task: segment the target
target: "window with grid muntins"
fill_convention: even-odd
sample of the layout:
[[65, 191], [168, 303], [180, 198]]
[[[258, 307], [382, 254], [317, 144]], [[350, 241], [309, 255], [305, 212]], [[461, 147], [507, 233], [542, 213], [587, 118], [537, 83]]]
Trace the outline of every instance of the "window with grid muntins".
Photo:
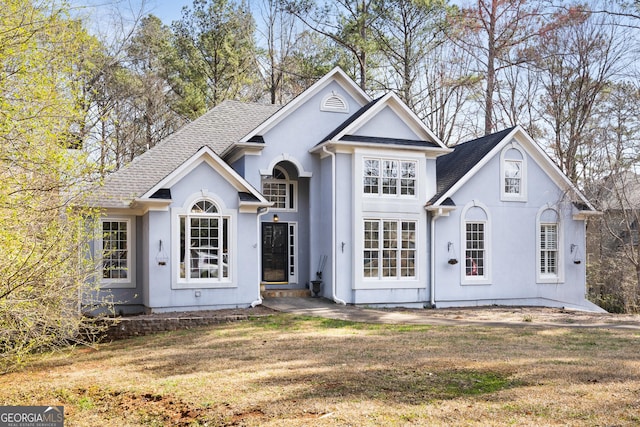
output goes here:
[[415, 262], [416, 252], [415, 248], [416, 238], [416, 222], [402, 222], [402, 238], [401, 236], [402, 249], [400, 254], [401, 262], [400, 266], [401, 270], [401, 277], [415, 277], [416, 274], [415, 269]]
[[378, 277], [379, 257], [379, 221], [364, 221], [364, 252], [363, 256], [364, 264], [364, 277]]
[[394, 161], [384, 160], [383, 163], [382, 191], [383, 194], [397, 194], [398, 176], [398, 162]]
[[416, 222], [412, 221], [382, 220], [364, 220], [364, 233], [363, 274], [365, 278], [383, 278], [416, 277]]
[[397, 222], [389, 221], [383, 221], [383, 248], [382, 271], [382, 277], [393, 277], [397, 276], [397, 253], [398, 243]]
[[263, 185], [263, 194], [268, 201], [274, 203], [273, 208], [282, 209], [287, 209], [287, 183], [265, 182]]
[[262, 185], [262, 193], [268, 201], [274, 203], [272, 209], [295, 211], [296, 209], [296, 182], [289, 179], [289, 178], [285, 171], [280, 167], [274, 168], [272, 176], [263, 178]]
[[522, 162], [513, 160], [506, 160], [504, 164], [505, 173], [504, 182], [504, 192], [507, 194], [517, 195], [521, 194], [522, 170]]
[[466, 222], [466, 242], [465, 255], [466, 265], [465, 272], [466, 276], [485, 276], [485, 223], [481, 222]]
[[296, 259], [295, 255], [296, 239], [297, 239], [296, 232], [296, 224], [289, 224], [289, 276], [296, 276]]
[[102, 222], [103, 235], [102, 240], [102, 275], [103, 279], [128, 279], [128, 258], [129, 254], [128, 249], [128, 221], [107, 220]]
[[207, 278], [224, 279], [229, 277], [228, 260], [228, 245], [229, 219], [220, 214], [215, 204], [208, 200], [201, 200], [193, 204], [188, 214], [180, 216], [180, 279], [200, 279]]
[[363, 178], [364, 192], [366, 194], [378, 194], [379, 183], [380, 177], [380, 161], [372, 159], [366, 159], [364, 162], [364, 180]]
[[415, 196], [416, 192], [416, 162], [385, 159], [364, 159], [363, 170], [363, 192], [366, 194], [373, 194], [389, 196]]
[[540, 274], [555, 275], [558, 273], [558, 229], [557, 224], [541, 224], [540, 229]]
[[415, 195], [416, 168], [416, 162], [404, 162], [404, 161], [399, 164], [401, 164], [401, 170], [400, 193], [402, 195]]

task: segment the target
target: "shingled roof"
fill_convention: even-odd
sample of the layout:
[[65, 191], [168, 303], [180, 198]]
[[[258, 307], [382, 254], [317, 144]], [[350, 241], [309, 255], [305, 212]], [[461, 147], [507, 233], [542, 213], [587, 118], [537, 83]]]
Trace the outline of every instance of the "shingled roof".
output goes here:
[[104, 185], [95, 195], [92, 205], [107, 208], [121, 208], [126, 206], [135, 198], [144, 194], [188, 159], [204, 146], [210, 147], [215, 153], [220, 154], [231, 145], [237, 142], [276, 112], [280, 106], [226, 100], [196, 120], [186, 125], [151, 149], [135, 159], [128, 165], [107, 177]]
[[352, 115], [338, 127], [328, 135], [320, 141], [316, 144], [319, 145], [328, 140], [332, 139], [346, 128], [360, 117], [367, 111], [377, 103], [382, 98], [378, 98], [371, 101], [362, 107], [356, 112]]
[[456, 145], [453, 152], [437, 158], [436, 163], [437, 187], [437, 193], [428, 203], [429, 206], [438, 200], [461, 179], [515, 128], [512, 127], [493, 134], [488, 135], [463, 143]]

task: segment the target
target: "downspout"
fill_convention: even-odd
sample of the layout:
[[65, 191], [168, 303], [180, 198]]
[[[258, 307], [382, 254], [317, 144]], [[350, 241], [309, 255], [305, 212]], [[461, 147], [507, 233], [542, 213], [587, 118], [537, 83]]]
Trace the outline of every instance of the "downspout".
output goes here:
[[335, 153], [328, 151], [325, 144], [322, 148], [325, 153], [331, 156], [332, 180], [331, 184], [332, 194], [332, 212], [331, 216], [332, 224], [332, 254], [331, 252], [332, 260], [332, 298], [335, 303], [339, 304], [346, 305], [345, 301], [337, 297], [337, 286], [336, 281], [337, 277], [336, 260], [336, 220], [337, 216], [336, 201], [336, 178]]
[[[258, 254], [258, 261], [257, 263], [258, 267], [258, 271], [261, 276], [262, 272], [262, 255], [261, 251], [262, 247], [260, 243], [261, 241], [261, 231], [260, 227], [261, 223], [261, 217], [269, 212], [269, 207], [259, 207], [257, 213], [257, 241], [256, 246]], [[261, 280], [258, 280], [258, 299], [252, 302], [251, 305], [252, 308], [262, 304], [263, 300], [261, 294]]]
[[435, 281], [436, 277], [435, 266], [435, 222], [441, 215], [441, 211], [440, 209], [437, 211], [432, 211], [432, 216], [430, 226], [430, 258], [431, 262], [430, 271], [430, 304], [431, 308], [436, 308], [435, 297]]

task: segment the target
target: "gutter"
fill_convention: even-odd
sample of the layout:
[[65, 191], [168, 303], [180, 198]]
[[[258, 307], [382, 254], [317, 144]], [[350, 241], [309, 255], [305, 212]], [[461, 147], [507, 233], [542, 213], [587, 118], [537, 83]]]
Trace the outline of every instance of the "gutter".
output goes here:
[[[261, 241], [260, 230], [261, 221], [261, 217], [265, 215], [269, 212], [269, 207], [263, 207], [257, 209], [257, 241], [256, 246], [258, 254], [258, 258], [257, 262], [259, 275], [262, 271], [262, 264]], [[258, 280], [258, 299], [252, 302], [251, 305], [252, 308], [262, 304], [263, 302], [261, 294], [261, 280]]]
[[331, 216], [332, 220], [332, 273], [332, 298], [335, 303], [346, 305], [346, 302], [338, 297], [336, 292], [337, 288], [336, 279], [337, 279], [336, 258], [336, 221], [337, 215], [336, 210], [336, 176], [335, 153], [330, 152], [324, 144], [322, 147], [322, 151], [331, 156], [332, 168], [332, 182], [331, 186], [332, 190], [332, 212]]

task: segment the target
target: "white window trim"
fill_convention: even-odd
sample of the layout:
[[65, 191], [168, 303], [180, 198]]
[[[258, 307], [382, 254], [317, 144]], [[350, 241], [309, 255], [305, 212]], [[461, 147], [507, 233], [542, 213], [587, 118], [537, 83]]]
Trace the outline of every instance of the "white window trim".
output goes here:
[[[419, 169], [420, 162], [416, 159], [385, 157], [369, 156], [363, 156], [361, 160], [360, 185], [360, 193], [366, 198], [404, 199], [409, 200], [413, 200], [418, 198], [419, 190]], [[383, 163], [386, 161], [391, 161], [398, 162], [398, 174], [396, 188], [396, 194], [384, 194], [382, 188], [383, 175], [382, 177]], [[369, 160], [375, 160], [379, 162], [379, 166], [380, 172], [378, 186], [378, 191], [374, 193], [366, 193], [364, 190], [365, 168], [364, 163]], [[415, 164], [414, 191], [414, 195], [405, 195], [401, 194], [402, 187], [401, 183], [402, 177], [402, 170], [401, 163], [403, 162]]]
[[[536, 265], [536, 282], [540, 284], [555, 284], [564, 283], [564, 239], [563, 226], [559, 210], [553, 206], [545, 205], [538, 212], [536, 216], [536, 245], [535, 249]], [[547, 225], [550, 224], [557, 224], [557, 274], [543, 274], [541, 271], [541, 255], [540, 257], [541, 242], [540, 233], [542, 225]], [[554, 223], [540, 220], [546, 210], [554, 211], [558, 222]]]
[[[287, 212], [298, 212], [298, 181], [290, 179], [288, 172], [283, 168], [279, 167], [275, 167], [274, 170], [278, 169], [282, 173], [285, 175], [286, 179], [278, 179], [270, 177], [262, 178], [261, 191], [264, 196], [264, 184], [268, 183], [285, 184], [286, 188], [285, 197], [285, 208], [270, 207], [270, 211]], [[291, 202], [293, 196], [293, 208], [290, 208]]]
[[[182, 207], [175, 207], [171, 209], [171, 224], [173, 238], [170, 262], [172, 267], [172, 289], [199, 289], [222, 288], [236, 288], [238, 284], [234, 282], [237, 266], [236, 258], [237, 250], [236, 236], [237, 236], [235, 211], [226, 209], [224, 203], [215, 195], [204, 189], [199, 192], [195, 193], [188, 197]], [[228, 277], [224, 278], [200, 278], [180, 277], [180, 218], [189, 215], [192, 205], [202, 199], [208, 200], [215, 204], [218, 209], [220, 218], [228, 218], [228, 252], [227, 256], [228, 270]]]
[[[298, 226], [297, 222], [288, 222], [288, 228], [287, 241], [289, 250], [288, 253], [289, 258], [288, 259], [288, 278], [289, 276], [288, 282], [292, 284], [297, 284], [298, 282]], [[293, 243], [290, 241], [293, 236]]]
[[[500, 157], [500, 192], [502, 201], [508, 201], [527, 202], [527, 158], [523, 148], [513, 140], [502, 149]], [[507, 152], [512, 149], [518, 151], [522, 157], [521, 160], [514, 160], [516, 161], [520, 161], [521, 165], [521, 174], [520, 193], [516, 194], [512, 193], [506, 193], [505, 188], [506, 171], [505, 162], [515, 159], [507, 159], [506, 156]]]
[[[418, 277], [420, 257], [419, 246], [419, 238], [420, 234], [419, 227], [419, 220], [412, 218], [388, 218], [366, 217], [361, 220], [361, 233], [360, 237], [361, 243], [359, 274], [363, 282], [368, 283], [375, 283], [413, 281], [417, 281]], [[378, 247], [379, 254], [378, 277], [364, 277], [364, 253], [365, 249], [364, 240], [364, 224], [368, 221], [374, 221], [380, 223], [379, 234], [379, 238], [378, 242], [381, 243], [384, 230], [383, 222], [396, 222], [399, 232], [398, 241], [399, 245], [396, 249], [397, 253], [397, 257], [401, 262], [396, 268], [398, 276], [383, 276], [382, 271], [383, 267], [381, 262], [384, 249], [383, 245]], [[401, 226], [402, 222], [410, 222], [415, 224], [415, 232], [414, 263], [414, 276], [401, 276], [402, 230]]]
[[[112, 288], [136, 288], [135, 275], [135, 248], [133, 244], [134, 240], [131, 235], [135, 235], [135, 221], [127, 217], [112, 217], [109, 216], [101, 218], [100, 223], [98, 237], [96, 240], [96, 258], [100, 273], [100, 287], [105, 289]], [[102, 277], [103, 265], [103, 222], [114, 222], [112, 221], [126, 222], [127, 240], [127, 278], [111, 279], [106, 279]]]
[[[461, 213], [460, 236], [460, 242], [461, 258], [460, 263], [461, 285], [485, 285], [492, 284], [492, 280], [491, 276], [492, 270], [492, 244], [491, 219], [490, 212], [487, 206], [479, 201], [473, 200], [465, 205]], [[484, 223], [484, 248], [485, 255], [484, 276], [466, 276], [466, 225], [468, 222], [477, 223]], [[474, 207], [482, 208], [486, 216], [486, 220], [471, 220], [467, 221], [466, 217], [467, 211]]]

